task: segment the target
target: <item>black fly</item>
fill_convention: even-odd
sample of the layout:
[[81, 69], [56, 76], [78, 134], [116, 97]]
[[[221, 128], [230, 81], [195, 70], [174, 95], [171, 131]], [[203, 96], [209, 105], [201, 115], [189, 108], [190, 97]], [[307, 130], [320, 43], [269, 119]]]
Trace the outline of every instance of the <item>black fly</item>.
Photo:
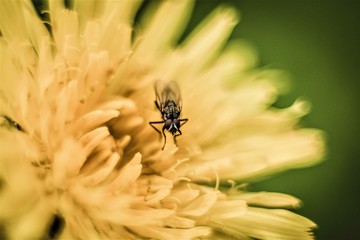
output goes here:
[[[157, 109], [161, 112], [161, 116], [164, 121], [158, 121], [148, 122], [159, 134], [161, 139], [161, 132], [164, 137], [164, 144], [161, 150], [163, 150], [166, 144], [166, 140], [165, 129], [171, 133], [174, 137], [174, 142], [176, 145], [176, 137], [182, 135], [180, 127], [185, 124], [188, 120], [187, 118], [183, 119], [180, 119], [181, 112], [182, 108], [182, 104], [180, 92], [179, 88], [176, 82], [172, 81], [165, 85], [162, 81], [157, 80], [155, 84], [155, 92], [156, 96], [155, 105]], [[154, 124], [164, 124], [161, 131], [155, 127]]]

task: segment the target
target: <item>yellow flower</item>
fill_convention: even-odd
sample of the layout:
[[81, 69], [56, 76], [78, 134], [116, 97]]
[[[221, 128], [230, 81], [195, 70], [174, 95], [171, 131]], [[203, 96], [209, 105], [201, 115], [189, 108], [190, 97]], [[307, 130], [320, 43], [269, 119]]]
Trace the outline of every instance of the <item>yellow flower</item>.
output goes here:
[[[33, 239], [58, 237], [62, 239], [245, 239], [312, 239], [311, 229], [317, 226], [313, 222], [286, 209], [298, 207], [301, 200], [285, 194], [264, 192], [254, 193], [247, 192], [241, 183], [291, 168], [313, 165], [322, 159], [324, 149], [321, 131], [313, 129], [300, 129], [297, 125], [298, 119], [309, 111], [309, 105], [300, 99], [287, 109], [270, 108], [279, 93], [281, 85], [274, 77], [275, 71], [262, 71], [253, 69], [257, 60], [247, 46], [237, 41], [227, 44], [228, 38], [238, 19], [237, 13], [229, 7], [219, 7], [182, 42], [178, 43], [194, 2], [189, 0], [159, 2], [156, 7], [148, 9], [139, 26], [133, 23], [141, 2], [136, 0], [70, 1], [55, 0], [48, 2], [47, 22], [39, 18], [32, 3], [26, 0], [0, 2], [0, 31], [1, 78], [0, 101], [1, 110], [0, 189], [0, 220], [2, 237], [12, 239]], [[154, 82], [159, 79], [164, 82], [177, 81], [182, 95], [183, 117], [190, 120], [181, 129], [184, 134], [177, 138], [178, 145], [173, 144], [169, 136], [164, 150], [149, 122], [162, 120], [159, 112], [154, 109]]]

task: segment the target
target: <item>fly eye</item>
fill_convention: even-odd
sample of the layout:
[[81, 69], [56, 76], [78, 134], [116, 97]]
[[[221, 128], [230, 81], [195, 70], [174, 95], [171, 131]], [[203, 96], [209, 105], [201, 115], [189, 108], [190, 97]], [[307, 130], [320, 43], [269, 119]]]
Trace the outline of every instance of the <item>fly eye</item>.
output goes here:
[[165, 128], [168, 129], [170, 128], [172, 121], [173, 120], [169, 119], [165, 121]]

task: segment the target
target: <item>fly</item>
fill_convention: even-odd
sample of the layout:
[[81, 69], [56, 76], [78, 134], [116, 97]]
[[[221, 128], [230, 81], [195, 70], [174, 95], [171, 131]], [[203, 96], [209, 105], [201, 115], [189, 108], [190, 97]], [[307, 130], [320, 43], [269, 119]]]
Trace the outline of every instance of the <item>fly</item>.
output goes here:
[[[185, 124], [188, 120], [187, 118], [181, 119], [180, 117], [182, 109], [182, 102], [179, 88], [176, 82], [172, 81], [166, 84], [159, 80], [155, 82], [155, 91], [156, 97], [155, 104], [156, 108], [160, 111], [163, 121], [155, 121], [149, 122], [150, 126], [156, 130], [160, 135], [161, 140], [161, 133], [164, 137], [164, 144], [161, 150], [163, 150], [166, 144], [166, 136], [164, 131], [166, 130], [171, 133], [174, 137], [174, 142], [176, 146], [176, 137], [182, 135], [180, 127]], [[163, 124], [162, 131], [161, 131], [154, 126], [156, 124]]]

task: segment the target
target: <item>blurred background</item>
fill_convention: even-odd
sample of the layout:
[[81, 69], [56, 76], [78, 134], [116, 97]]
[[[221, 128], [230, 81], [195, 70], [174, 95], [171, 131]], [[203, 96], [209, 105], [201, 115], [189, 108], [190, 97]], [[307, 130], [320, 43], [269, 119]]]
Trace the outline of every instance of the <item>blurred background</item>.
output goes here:
[[236, 7], [241, 12], [241, 21], [231, 37], [245, 39], [250, 41], [258, 51], [260, 61], [259, 66], [265, 66], [283, 69], [289, 72], [291, 77], [291, 90], [285, 96], [281, 96], [276, 105], [282, 107], [289, 105], [299, 96], [303, 96], [312, 102], [312, 112], [302, 120], [302, 126], [322, 129], [327, 133], [328, 143], [328, 150], [326, 161], [314, 167], [289, 171], [275, 176], [262, 182], [250, 184], [249, 190], [258, 191], [277, 191], [291, 194], [303, 200], [304, 204], [297, 212], [315, 221], [319, 226], [315, 233], [317, 239], [360, 239], [360, 146], [359, 142], [360, 134], [359, 128], [360, 120], [360, 79], [359, 75], [360, 15], [357, 1], [342, 2], [338, 1], [310, 0], [300, 1], [278, 0], [274, 1], [262, 0], [200, 0], [196, 6], [190, 27], [197, 23], [206, 15], [219, 4], [225, 3]]
[[[252, 191], [271, 191], [289, 193], [303, 200], [304, 206], [296, 212], [311, 219], [320, 226], [315, 233], [317, 239], [360, 239], [360, 146], [359, 142], [360, 134], [360, 78], [359, 73], [360, 15], [357, 1], [307, 0], [302, 1], [278, 0], [274, 1], [264, 0], [198, 0], [188, 30], [192, 29], [196, 25], [217, 6], [224, 3], [235, 7], [241, 12], [241, 22], [235, 29], [232, 38], [240, 38], [250, 41], [258, 52], [260, 61], [259, 66], [282, 69], [289, 72], [291, 77], [291, 90], [285, 95], [280, 97], [275, 106], [285, 107], [291, 104], [297, 98], [302, 96], [311, 101], [312, 105], [312, 112], [302, 120], [302, 126], [322, 129], [327, 133], [328, 149], [326, 161], [314, 167], [289, 171], [275, 176], [262, 182], [252, 183], [248, 189]], [[41, 10], [41, 1], [33, 0]]]

